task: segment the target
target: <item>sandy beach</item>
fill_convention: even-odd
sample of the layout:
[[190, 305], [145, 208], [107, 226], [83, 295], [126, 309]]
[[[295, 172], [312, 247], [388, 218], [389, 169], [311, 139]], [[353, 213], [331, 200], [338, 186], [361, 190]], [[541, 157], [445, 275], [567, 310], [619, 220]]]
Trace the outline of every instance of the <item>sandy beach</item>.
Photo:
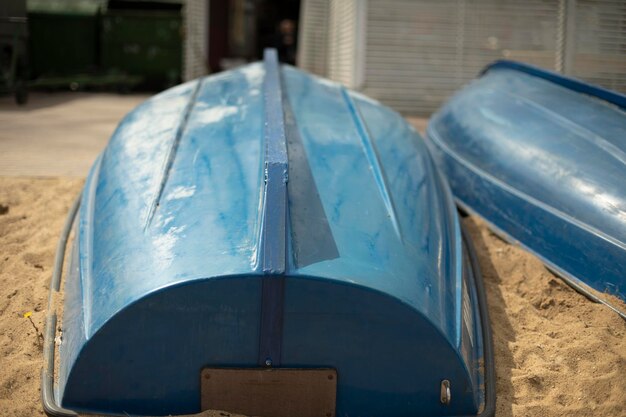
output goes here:
[[[476, 246], [486, 287], [494, 338], [497, 373], [497, 417], [550, 416], [626, 416], [626, 322], [605, 307], [591, 302], [570, 288], [546, 269], [539, 260], [521, 249], [507, 243], [489, 231], [482, 221], [468, 216], [464, 221]], [[46, 177], [0, 174], [0, 335], [0, 415], [20, 417], [43, 415], [40, 404], [39, 375], [42, 364], [42, 335], [48, 289], [56, 244], [67, 212], [84, 181], [86, 165], [82, 162], [78, 170], [67, 169], [70, 176], [52, 176], [45, 171]], [[86, 157], [93, 158], [112, 131], [121, 113], [128, 110], [116, 108], [114, 114], [101, 125], [97, 143]], [[5, 135], [14, 135], [20, 126], [13, 124], [13, 133], [5, 131]], [[13, 170], [22, 169], [24, 165], [15, 163]], [[63, 124], [57, 124], [58, 134], [64, 129]], [[207, 413], [216, 416], [229, 414]]]
[[[497, 372], [497, 415], [501, 417], [514, 416], [626, 416], [626, 322], [602, 306], [591, 302], [574, 291], [544, 268], [540, 261], [522, 250], [503, 241], [489, 231], [481, 221], [468, 217], [464, 221], [471, 234], [477, 250], [486, 286], [494, 337]], [[0, 261], [0, 352], [2, 363], [0, 374], [0, 408], [8, 413], [3, 415], [24, 417], [42, 414], [39, 401], [39, 374], [42, 363], [41, 332], [43, 328], [47, 293], [56, 243], [66, 214], [74, 198], [81, 189], [84, 180], [68, 178], [22, 178], [0, 177], [0, 245], [3, 249]], [[23, 316], [31, 311], [29, 319]]]

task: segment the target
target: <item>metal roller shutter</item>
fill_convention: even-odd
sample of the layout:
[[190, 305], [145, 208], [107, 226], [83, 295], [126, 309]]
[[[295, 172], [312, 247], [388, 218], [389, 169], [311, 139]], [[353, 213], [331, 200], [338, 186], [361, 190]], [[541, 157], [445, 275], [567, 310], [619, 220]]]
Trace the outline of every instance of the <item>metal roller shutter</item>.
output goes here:
[[[305, 0], [303, 21], [314, 20], [305, 10], [314, 2], [318, 10], [327, 7], [328, 27], [325, 72], [319, 67], [314, 71], [363, 92], [404, 113], [420, 115], [428, 115], [438, 108], [450, 95], [472, 79], [487, 65], [497, 59], [512, 59], [559, 71], [617, 91], [626, 92], [626, 1], [620, 0], [343, 0]], [[303, 42], [301, 56], [310, 54], [311, 42]], [[315, 17], [320, 27], [325, 19], [318, 13]], [[317, 51], [322, 51], [323, 47], [316, 45]]]
[[187, 81], [200, 77], [207, 74], [208, 40], [208, 1], [193, 1], [187, 0], [184, 5], [185, 32], [184, 49], [184, 80]]
[[303, 0], [301, 4], [301, 8], [299, 24], [297, 65], [307, 71], [320, 76], [326, 76], [327, 72], [328, 38], [329, 0]]
[[328, 59], [328, 77], [349, 87], [354, 87], [354, 68], [356, 61], [356, 4], [357, 0], [330, 0], [329, 38]]
[[368, 4], [367, 43], [364, 92], [405, 113], [428, 114], [433, 111], [455, 91], [478, 74], [483, 67], [494, 60], [504, 58], [519, 60], [550, 68], [554, 67], [558, 10], [557, 1], [531, 0], [527, 1], [476, 0], [472, 1], [452, 0], [409, 1], [397, 0], [388, 1], [370, 0]]
[[626, 94], [626, 1], [620, 0], [609, 1], [605, 0], [578, 0], [576, 3], [574, 27], [573, 32], [575, 36], [571, 61], [571, 68], [567, 72], [574, 76]]

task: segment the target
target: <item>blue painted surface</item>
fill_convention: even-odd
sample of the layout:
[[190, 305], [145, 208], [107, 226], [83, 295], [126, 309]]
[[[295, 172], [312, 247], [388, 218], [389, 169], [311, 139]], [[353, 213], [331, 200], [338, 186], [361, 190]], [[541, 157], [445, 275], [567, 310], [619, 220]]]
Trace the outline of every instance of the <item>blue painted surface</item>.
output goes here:
[[483, 73], [500, 68], [511, 69], [526, 73], [533, 76], [541, 78], [576, 92], [593, 96], [622, 108], [626, 109], [626, 95], [618, 92], [606, 89], [602, 87], [590, 84], [578, 79], [570, 77], [525, 63], [507, 60], [498, 60], [493, 63], [484, 69]]
[[265, 143], [263, 207], [260, 240], [262, 268], [265, 275], [262, 279], [259, 346], [258, 364], [262, 366], [280, 366], [282, 353], [282, 332], [284, 312], [284, 293], [285, 282], [284, 275], [287, 257], [287, 227], [288, 205], [287, 189], [288, 175], [288, 160], [283, 97], [281, 74], [276, 50], [266, 49], [264, 55], [265, 78], [264, 87], [264, 139]]
[[607, 95], [592, 96], [595, 87], [569, 89], [571, 80], [552, 82], [556, 75], [549, 73], [549, 77], [538, 77], [535, 71], [500, 64], [488, 68], [485, 74], [452, 98], [432, 119], [427, 132], [437, 160], [445, 172], [456, 198], [500, 230], [525, 246], [563, 274], [578, 282], [582, 282], [601, 292], [608, 292], [626, 300], [626, 154], [626, 113], [614, 102], [600, 100]]
[[262, 231], [260, 244], [262, 248], [262, 270], [267, 274], [281, 274], [285, 272], [287, 220], [287, 198], [288, 160], [283, 110], [284, 106], [281, 77], [276, 51], [268, 48], [265, 52], [264, 65], [266, 70], [264, 88], [264, 138], [265, 144], [264, 177], [265, 185], [263, 195]]
[[[338, 369], [337, 416], [455, 415], [476, 413], [482, 401], [481, 380], [482, 339], [471, 279], [465, 277], [458, 220], [447, 185], [437, 172], [424, 142], [401, 116], [371, 100], [287, 66], [279, 67], [288, 158], [287, 204], [284, 272], [279, 255], [267, 269], [262, 241], [281, 230], [279, 225], [264, 228], [263, 217], [280, 196], [269, 196], [265, 175], [269, 124], [273, 121], [266, 87], [272, 83], [270, 66], [259, 63], [173, 88], [145, 102], [123, 120], [86, 182], [78, 230], [79, 260], [67, 278], [58, 396], [65, 407], [86, 411], [157, 415], [199, 412], [199, 374], [204, 366], [258, 367], [261, 349], [264, 280], [282, 281], [283, 301], [280, 333], [265, 332], [271, 346], [280, 345], [278, 363], [283, 367], [332, 367]], [[452, 382], [452, 403], [446, 407], [439, 402], [439, 385], [444, 378]]]

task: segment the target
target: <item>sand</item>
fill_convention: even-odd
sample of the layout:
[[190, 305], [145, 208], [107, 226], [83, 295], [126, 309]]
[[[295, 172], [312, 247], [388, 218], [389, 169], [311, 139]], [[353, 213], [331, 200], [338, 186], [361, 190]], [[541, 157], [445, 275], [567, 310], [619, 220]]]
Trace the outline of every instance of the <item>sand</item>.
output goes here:
[[545, 268], [539, 260], [525, 251], [502, 240], [488, 229], [482, 221], [469, 217], [463, 221], [468, 228], [477, 251], [486, 288], [494, 339], [497, 380], [497, 416], [626, 416], [626, 321], [602, 305], [593, 303], [572, 289]]
[[[474, 240], [485, 281], [494, 337], [497, 373], [497, 416], [626, 416], [626, 322], [601, 305], [592, 303], [574, 291], [544, 268], [540, 261], [522, 250], [503, 241], [489, 231], [481, 221], [470, 217], [464, 220]], [[0, 416], [43, 416], [40, 405], [39, 374], [42, 363], [41, 333], [45, 315], [46, 299], [56, 243], [68, 209], [83, 183], [82, 179], [0, 177], [0, 348]], [[217, 416], [227, 413], [206, 413]], [[23, 316], [32, 311], [30, 319]]]

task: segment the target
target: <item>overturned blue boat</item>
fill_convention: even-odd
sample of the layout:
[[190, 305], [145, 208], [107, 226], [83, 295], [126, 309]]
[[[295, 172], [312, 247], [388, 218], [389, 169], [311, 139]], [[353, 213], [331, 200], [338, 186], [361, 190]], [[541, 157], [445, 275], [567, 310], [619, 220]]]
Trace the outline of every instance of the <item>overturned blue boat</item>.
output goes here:
[[[76, 221], [71, 213], [61, 241], [51, 288], [51, 299], [59, 290], [64, 247], [73, 224], [76, 237], [64, 287], [65, 299], [60, 335], [55, 333], [57, 316], [52, 299], [47, 327], [42, 391], [44, 407], [48, 415], [65, 416], [80, 412], [122, 415], [178, 415], [212, 409], [266, 416], [432, 416], [493, 415], [495, 397], [491, 339], [481, 278], [468, 241], [463, 237], [451, 194], [421, 138], [398, 114], [343, 87], [278, 64], [274, 51], [267, 51], [265, 61], [182, 85], [157, 95], [125, 117], [86, 180]], [[55, 336], [60, 339], [58, 381], [54, 384]]]
[[427, 136], [439, 165], [445, 173], [456, 200], [463, 208], [484, 218], [496, 231], [527, 248], [578, 290], [595, 300], [606, 304], [625, 318], [626, 313], [605, 298], [604, 292], [626, 300], [626, 96], [543, 70], [516, 62], [500, 61], [488, 67], [480, 77], [458, 93], [433, 116], [427, 130]]

